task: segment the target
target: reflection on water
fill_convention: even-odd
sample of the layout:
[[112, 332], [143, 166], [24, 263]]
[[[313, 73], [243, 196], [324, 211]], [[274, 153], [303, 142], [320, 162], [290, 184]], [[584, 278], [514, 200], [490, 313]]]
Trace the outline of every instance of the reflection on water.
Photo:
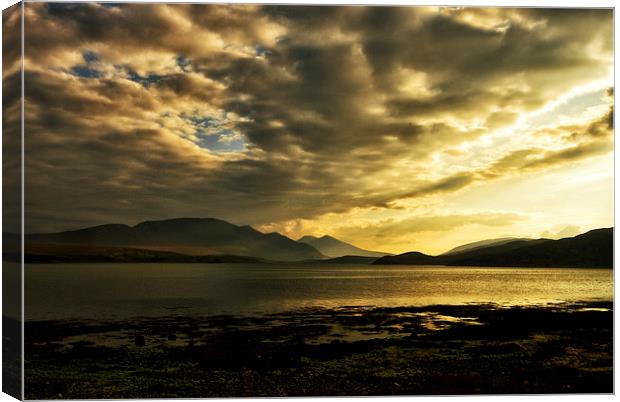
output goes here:
[[21, 264], [22, 263], [4, 260], [2, 263], [2, 315], [17, 320], [21, 321], [22, 313], [22, 295], [21, 291], [22, 287], [22, 275]]
[[387, 307], [441, 304], [495, 303], [503, 305], [525, 305], [587, 300], [613, 300], [613, 271], [608, 269], [494, 268], [398, 266], [394, 267], [289, 264], [268, 265], [220, 264], [42, 264], [26, 266], [26, 320], [81, 318], [126, 318], [140, 316], [236, 314], [269, 313], [311, 307], [373, 306]]

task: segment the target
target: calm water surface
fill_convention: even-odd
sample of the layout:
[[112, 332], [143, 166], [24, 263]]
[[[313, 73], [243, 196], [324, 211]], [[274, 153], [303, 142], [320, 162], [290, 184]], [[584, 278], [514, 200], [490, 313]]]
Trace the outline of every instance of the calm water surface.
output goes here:
[[331, 265], [284, 264], [280, 265], [208, 264], [41, 264], [25, 266], [26, 320], [57, 319], [117, 319], [141, 316], [235, 314], [269, 313], [310, 307], [371, 306], [389, 307], [438, 304], [495, 303], [506, 305], [523, 305], [592, 300], [613, 300], [613, 271], [609, 269], [493, 268], [400, 266]]

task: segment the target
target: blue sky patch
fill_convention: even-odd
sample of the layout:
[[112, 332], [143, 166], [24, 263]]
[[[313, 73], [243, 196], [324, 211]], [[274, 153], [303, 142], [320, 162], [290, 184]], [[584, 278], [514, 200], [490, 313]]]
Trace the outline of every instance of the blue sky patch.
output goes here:
[[218, 132], [210, 134], [205, 133], [203, 130], [197, 130], [196, 134], [198, 138], [197, 144], [201, 147], [216, 152], [226, 153], [227, 152], [241, 152], [246, 150], [246, 143], [243, 138], [233, 138], [234, 134], [231, 130], [225, 129]]
[[83, 58], [86, 63], [90, 63], [95, 62], [100, 60], [98, 54], [92, 51], [85, 51], [83, 54]]
[[189, 61], [186, 57], [182, 55], [178, 55], [176, 58], [177, 65], [180, 67], [183, 72], [187, 72], [189, 71], [188, 67], [190, 66], [190, 62]]
[[261, 57], [263, 57], [268, 55], [271, 53], [269, 49], [261, 45], [257, 45], [254, 47], [256, 56]]
[[78, 65], [74, 66], [70, 69], [71, 74], [83, 78], [102, 78], [102, 73], [92, 64], [100, 60], [98, 55], [94, 52], [90, 51], [86, 51], [82, 54], [85, 64]]
[[120, 8], [124, 6], [126, 4], [122, 3], [97, 3], [106, 8]]
[[215, 152], [223, 153], [230, 152], [242, 152], [246, 150], [246, 144], [245, 137], [234, 132], [230, 129], [225, 127], [226, 119], [222, 120], [216, 117], [193, 114], [192, 116], [184, 112], [178, 116], [195, 127], [195, 134], [198, 139], [195, 143], [202, 148]]
[[72, 74], [82, 78], [99, 78], [103, 75], [99, 71], [93, 68], [91, 68], [87, 65], [79, 65], [71, 68], [71, 72]]
[[207, 128], [210, 127], [217, 127], [221, 125], [221, 123], [217, 120], [213, 118], [204, 116], [205, 117], [191, 116], [190, 117], [186, 117], [186, 119], [196, 126]]
[[150, 84], [155, 83], [162, 79], [163, 75], [151, 74], [144, 76], [139, 75], [138, 73], [133, 70], [128, 70], [127, 75], [128, 73], [128, 78], [132, 81], [142, 84], [144, 87], [148, 87]]

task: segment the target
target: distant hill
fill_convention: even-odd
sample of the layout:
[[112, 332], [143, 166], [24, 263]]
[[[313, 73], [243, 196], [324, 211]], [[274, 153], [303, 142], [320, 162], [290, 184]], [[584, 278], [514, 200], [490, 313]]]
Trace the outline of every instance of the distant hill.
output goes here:
[[493, 245], [499, 245], [518, 240], [526, 241], [531, 239], [521, 238], [508, 237], [506, 238], [490, 239], [486, 240], [478, 241], [461, 245], [441, 254], [446, 255], [456, 254], [462, 252], [469, 251]]
[[25, 258], [25, 263], [43, 263], [102, 262], [147, 263], [161, 262], [180, 263], [261, 263], [266, 261], [250, 257], [227, 255], [212, 255], [194, 256], [171, 252], [144, 249], [98, 246], [86, 246], [56, 245], [26, 245]]
[[475, 248], [455, 253], [436, 256], [431, 256], [416, 252], [407, 253], [379, 258], [373, 264], [430, 265], [478, 266], [537, 267], [613, 267], [613, 228], [605, 228], [590, 231], [574, 237], [557, 240], [544, 239], [528, 240], [517, 240]]
[[445, 265], [458, 265], [469, 260], [479, 259], [485, 256], [492, 255], [501, 255], [508, 252], [513, 252], [520, 249], [551, 240], [547, 239], [520, 240], [516, 240], [499, 244], [492, 244], [488, 246], [475, 248], [454, 254], [437, 256], [438, 261]]
[[237, 226], [222, 220], [210, 218], [181, 218], [175, 219], [143, 222], [132, 227], [127, 225], [117, 224], [102, 225], [79, 230], [47, 234], [29, 234], [25, 236], [26, 245], [80, 245], [85, 246], [133, 248], [176, 253], [193, 256], [216, 255], [224, 255], [247, 256], [255, 258], [279, 261], [291, 261], [326, 258], [322, 254], [310, 245], [298, 242], [277, 233], [262, 233], [249, 226]]
[[[319, 238], [306, 236], [296, 241], [277, 233], [262, 233], [249, 226], [237, 226], [222, 220], [207, 218], [181, 218], [175, 219], [143, 222], [134, 226], [115, 224], [97, 226], [78, 230], [44, 234], [29, 234], [25, 235], [26, 262], [90, 261], [95, 262], [218, 262], [321, 261], [328, 263], [353, 264], [380, 264], [478, 266], [548, 267], [613, 267], [613, 228], [596, 229], [574, 237], [557, 240], [543, 239], [496, 239], [463, 245], [437, 256], [433, 256], [414, 251], [398, 255], [389, 255], [379, 252], [364, 250], [329, 236]], [[4, 245], [4, 260], [20, 259], [19, 236], [3, 232]]]
[[380, 258], [373, 262], [373, 264], [380, 265], [446, 265], [442, 262], [441, 262], [439, 257], [432, 256], [422, 253], [413, 251], [397, 255], [389, 256], [385, 256]]
[[338, 264], [371, 264], [379, 258], [377, 257], [351, 256], [341, 256], [343, 257], [338, 257], [324, 260], [319, 262]]
[[298, 242], [310, 245], [316, 249], [325, 256], [334, 258], [337, 257], [352, 256], [375, 257], [381, 257], [389, 254], [388, 253], [365, 250], [327, 235], [318, 238], [313, 236], [305, 236], [299, 239]]
[[522, 247], [477, 255], [464, 255], [449, 264], [452, 265], [503, 266], [539, 267], [613, 267], [613, 228], [604, 228], [590, 231], [574, 237], [555, 240], [540, 239], [539, 241], [527, 242]]

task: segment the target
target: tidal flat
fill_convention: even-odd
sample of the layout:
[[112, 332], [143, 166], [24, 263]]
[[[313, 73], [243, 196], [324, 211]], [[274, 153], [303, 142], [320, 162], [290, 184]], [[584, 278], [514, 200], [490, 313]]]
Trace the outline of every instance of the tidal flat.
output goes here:
[[429, 395], [529, 393], [613, 393], [613, 302], [599, 301], [522, 307], [508, 307], [491, 304], [449, 305], [383, 308], [353, 306], [327, 309], [311, 308], [273, 314], [240, 316], [232, 315], [147, 317], [112, 321], [82, 320], [58, 320], [25, 322], [25, 390], [27, 399], [157, 398], [379, 395]]

